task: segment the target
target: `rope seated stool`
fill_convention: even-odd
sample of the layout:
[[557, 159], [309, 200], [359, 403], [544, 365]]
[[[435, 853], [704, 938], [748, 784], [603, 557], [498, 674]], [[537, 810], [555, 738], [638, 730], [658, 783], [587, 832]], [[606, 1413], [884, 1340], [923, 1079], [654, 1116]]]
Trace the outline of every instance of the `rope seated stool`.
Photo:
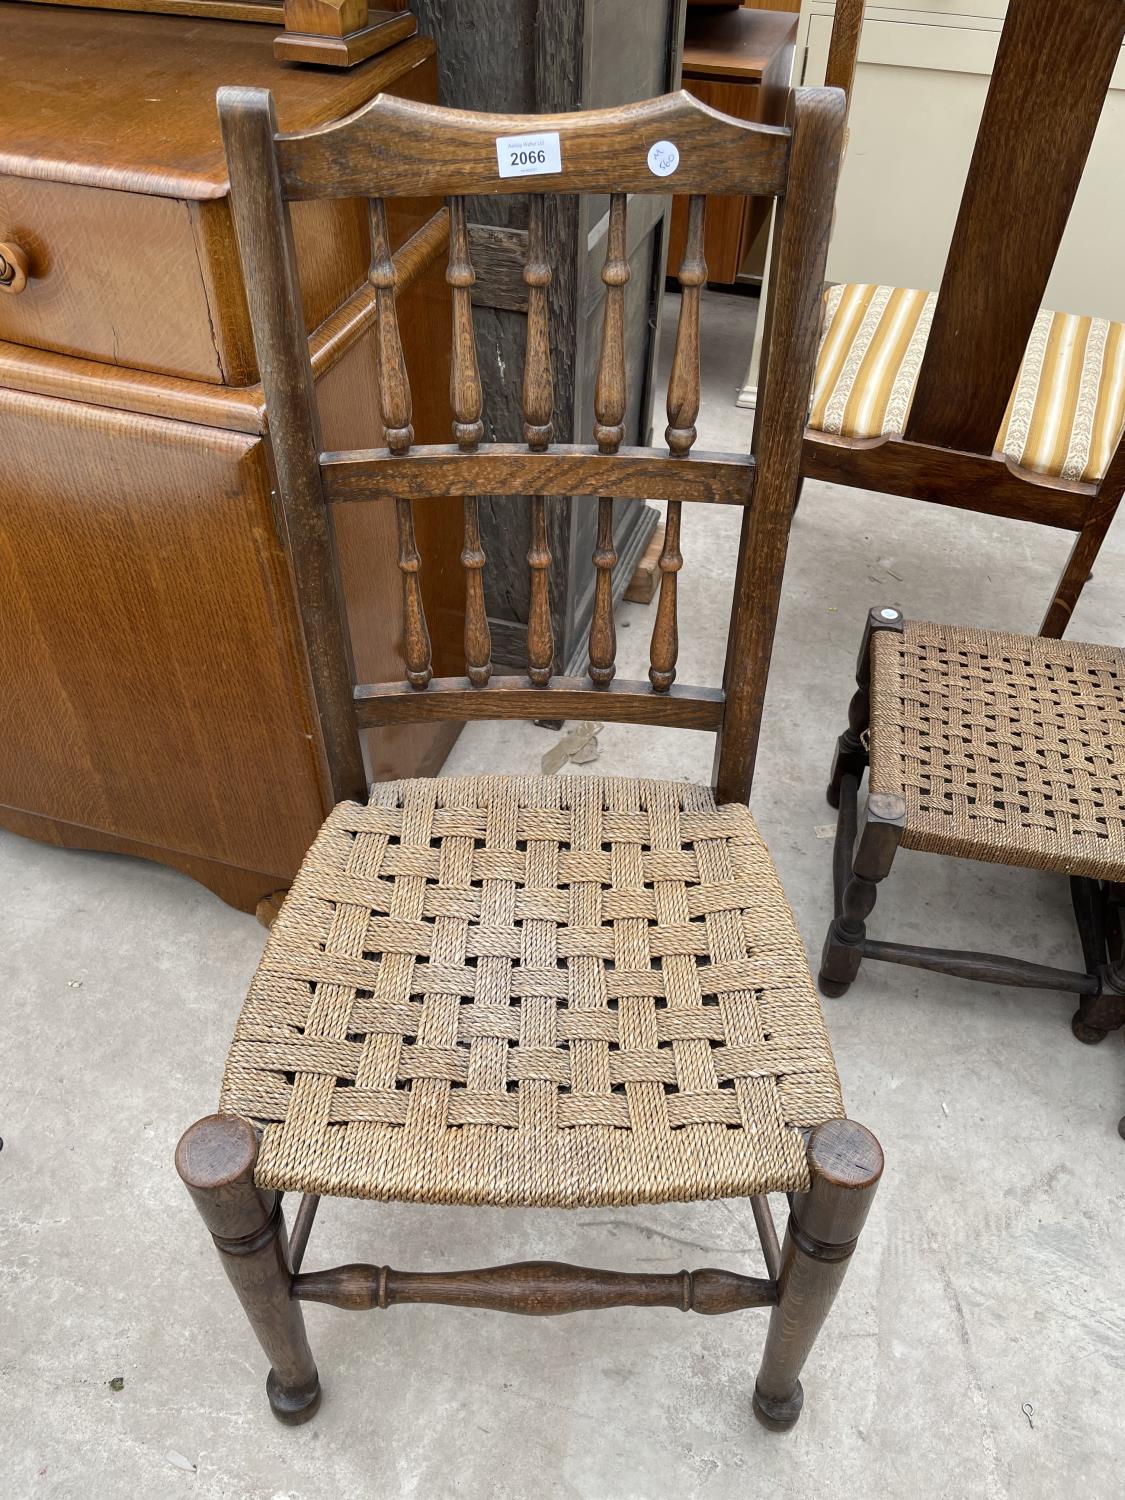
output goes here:
[[[735, 122], [683, 94], [589, 114], [505, 118], [445, 110], [380, 95], [348, 120], [297, 136], [278, 134], [268, 93], [222, 90], [220, 114], [295, 591], [326, 745], [326, 820], [278, 914], [235, 1031], [218, 1108], [182, 1136], [176, 1160], [269, 1362], [268, 1400], [282, 1421], [306, 1421], [320, 1401], [320, 1383], [303, 1328], [302, 1300], [358, 1309], [428, 1301], [543, 1315], [630, 1304], [715, 1314], [762, 1306], [772, 1309], [753, 1407], [766, 1427], [791, 1427], [803, 1404], [799, 1376], [851, 1256], [883, 1167], [878, 1142], [844, 1116], [839, 1082], [803, 949], [771, 860], [747, 807], [794, 497], [843, 115], [838, 91], [797, 91], [784, 129]], [[371, 1264], [302, 1271], [312, 1221], [323, 1194], [416, 1203], [570, 1207], [750, 1196], [768, 1274], [758, 1277], [709, 1268], [659, 1275], [534, 1262], [463, 1271], [405, 1272]], [[375, 783], [364, 806], [360, 730], [415, 719], [592, 717], [716, 731], [714, 788], [618, 778], [478, 776]], [[695, 454], [705, 192], [762, 193], [778, 198], [768, 352], [752, 455]], [[289, 201], [331, 195], [369, 197], [373, 263], [348, 317], [374, 333], [384, 448], [349, 454], [323, 451], [292, 244]], [[484, 443], [465, 195], [527, 191], [497, 172], [498, 136], [557, 134], [562, 171], [544, 170], [528, 199], [524, 444]], [[691, 198], [665, 448], [624, 448], [627, 195], [673, 190]], [[554, 442], [549, 318], [551, 196], [562, 192], [609, 193], [602, 346], [595, 391], [595, 446]], [[394, 297], [404, 278], [445, 246], [398, 245], [385, 198], [448, 195], [454, 447], [416, 446]], [[331, 507], [358, 502], [395, 505], [402, 586], [402, 681], [354, 684], [336, 580]], [[676, 682], [680, 509], [684, 501], [741, 505], [743, 523], [723, 689]], [[669, 502], [648, 682], [617, 680], [612, 602], [614, 502]], [[477, 495], [530, 496], [528, 677], [493, 675]], [[597, 497], [596, 585], [587, 677], [556, 677], [549, 591], [549, 495]], [[411, 504], [464, 502], [465, 677], [434, 676]], [[658, 177], [647, 161], [656, 139], [677, 147], [673, 177]], [[765, 1194], [790, 1194], [790, 1225], [780, 1246]], [[290, 1238], [279, 1204], [286, 1192], [303, 1193]]]
[[[871, 610], [862, 644], [848, 727], [839, 742], [827, 798], [840, 809], [835, 850], [836, 909], [824, 947], [819, 986], [826, 995], [844, 994], [866, 957], [927, 968], [969, 979], [1075, 993], [1081, 1000], [1071, 1024], [1078, 1040], [1096, 1043], [1125, 1022], [1125, 651], [1111, 647], [908, 621], [893, 607]], [[1069, 877], [1085, 962], [1084, 972], [1061, 970], [989, 953], [968, 953], [868, 939], [865, 924], [898, 845], [922, 851], [1057, 872]], [[869, 767], [869, 793], [864, 824], [856, 840], [858, 787]]]

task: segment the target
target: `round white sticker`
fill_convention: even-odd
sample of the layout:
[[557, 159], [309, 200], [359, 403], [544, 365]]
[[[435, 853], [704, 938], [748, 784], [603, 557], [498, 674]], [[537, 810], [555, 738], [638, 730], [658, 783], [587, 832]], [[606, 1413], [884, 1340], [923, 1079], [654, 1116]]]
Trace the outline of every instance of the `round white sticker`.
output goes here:
[[653, 174], [659, 177], [666, 177], [675, 172], [679, 164], [679, 152], [675, 144], [666, 140], [662, 140], [655, 143], [649, 150], [647, 159], [648, 167]]

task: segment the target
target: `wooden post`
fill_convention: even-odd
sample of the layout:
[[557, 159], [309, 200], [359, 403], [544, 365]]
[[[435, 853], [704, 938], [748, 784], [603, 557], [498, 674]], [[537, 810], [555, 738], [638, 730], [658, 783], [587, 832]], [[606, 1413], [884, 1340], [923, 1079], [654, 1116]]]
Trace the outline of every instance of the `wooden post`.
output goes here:
[[294, 577], [298, 610], [324, 747], [322, 782], [326, 806], [365, 793], [366, 781], [352, 693], [355, 678], [335, 552], [331, 542], [329, 510], [323, 492], [319, 460], [323, 445], [307, 343], [290, 212], [282, 191], [274, 141], [277, 123], [271, 95], [263, 89], [223, 88], [218, 95], [220, 125], [231, 181], [231, 203], [270, 425], [270, 440], [280, 506], [285, 522], [283, 535]]
[[769, 1429], [782, 1432], [796, 1424], [804, 1400], [799, 1376], [842, 1281], [882, 1173], [884, 1159], [877, 1139], [862, 1126], [847, 1120], [831, 1120], [813, 1130], [807, 1151], [812, 1184], [806, 1193], [794, 1196], [784, 1241], [778, 1285], [779, 1300], [771, 1318], [753, 1399], [755, 1415]]
[[[818, 982], [821, 993], [831, 998], [843, 995], [858, 974], [866, 932], [865, 921], [875, 906], [878, 883], [886, 877], [905, 829], [906, 817], [905, 798], [896, 795], [869, 794], [864, 823], [848, 879], [841, 893], [839, 910], [834, 917], [825, 940]], [[849, 776], [846, 786], [849, 799], [854, 798], [854, 781]]]
[[271, 1364], [266, 1384], [271, 1409], [279, 1420], [288, 1424], [304, 1423], [314, 1414], [321, 1400], [317, 1369], [308, 1346], [300, 1303], [290, 1295], [291, 1275], [286, 1231], [278, 1193], [257, 1189], [253, 1179], [258, 1150], [257, 1137], [250, 1123], [234, 1116], [211, 1115], [196, 1122], [182, 1137], [176, 1149], [176, 1166], [214, 1240], [224, 1269]]

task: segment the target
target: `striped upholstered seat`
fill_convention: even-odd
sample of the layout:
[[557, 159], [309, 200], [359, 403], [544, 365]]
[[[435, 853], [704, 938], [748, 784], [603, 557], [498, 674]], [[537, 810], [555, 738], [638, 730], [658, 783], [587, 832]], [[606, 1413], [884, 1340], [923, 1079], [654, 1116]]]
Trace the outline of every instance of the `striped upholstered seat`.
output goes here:
[[[1027, 470], [1067, 480], [1096, 483], [1105, 473], [1125, 419], [1125, 325], [1100, 319], [1040, 310], [994, 448]], [[826, 293], [824, 325], [808, 424], [815, 431], [858, 439], [903, 433], [937, 301], [936, 293], [868, 284], [833, 285]]]

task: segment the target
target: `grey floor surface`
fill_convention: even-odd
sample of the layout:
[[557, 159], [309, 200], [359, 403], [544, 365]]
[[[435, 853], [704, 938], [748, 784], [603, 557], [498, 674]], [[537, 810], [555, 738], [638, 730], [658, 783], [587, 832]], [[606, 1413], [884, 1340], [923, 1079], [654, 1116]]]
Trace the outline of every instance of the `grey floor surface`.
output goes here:
[[[0, 833], [0, 1495], [111, 1497], [683, 1497], [1118, 1497], [1125, 1493], [1125, 1146], [1115, 1127], [1125, 1107], [1125, 1061], [1119, 1036], [1088, 1049], [1071, 1039], [1065, 996], [976, 986], [917, 971], [870, 965], [849, 997], [825, 1003], [849, 1110], [883, 1140], [888, 1170], [840, 1299], [806, 1372], [806, 1413], [791, 1436], [768, 1436], [751, 1418], [749, 1401], [766, 1315], [704, 1318], [630, 1310], [542, 1321], [428, 1307], [359, 1315], [314, 1306], [307, 1317], [326, 1392], [322, 1412], [305, 1429], [280, 1429], [264, 1403], [265, 1368], [171, 1164], [177, 1134], [214, 1104], [225, 1049], [264, 931], [180, 874], [129, 859], [48, 848]], [[831, 901], [824, 777], [847, 702], [860, 626], [869, 604], [893, 601], [915, 616], [1034, 631], [1069, 545], [1062, 533], [809, 484], [795, 523], [753, 802], [811, 954], [818, 952]], [[327, 1204], [313, 1234], [308, 1266], [366, 1259], [432, 1269], [536, 1257], [665, 1270], [716, 1264], [751, 1271], [760, 1265], [748, 1203], [727, 1202], [565, 1214]], [[1056, 877], [904, 854], [883, 891], [873, 933], [1009, 951], [1068, 966], [1077, 958], [1065, 883]], [[685, 511], [681, 677], [718, 681], [738, 515], [689, 506]], [[753, 302], [705, 297], [706, 395], [700, 446], [746, 446], [753, 415], [733, 407], [749, 349]], [[712, 755], [708, 735], [607, 726], [595, 771], [708, 779]], [[558, 736], [531, 726], [470, 727], [448, 770], [531, 771]], [[1125, 528], [1117, 523], [1070, 634], [1121, 644]], [[622, 673], [643, 676], [652, 610], [626, 604], [618, 617]]]

